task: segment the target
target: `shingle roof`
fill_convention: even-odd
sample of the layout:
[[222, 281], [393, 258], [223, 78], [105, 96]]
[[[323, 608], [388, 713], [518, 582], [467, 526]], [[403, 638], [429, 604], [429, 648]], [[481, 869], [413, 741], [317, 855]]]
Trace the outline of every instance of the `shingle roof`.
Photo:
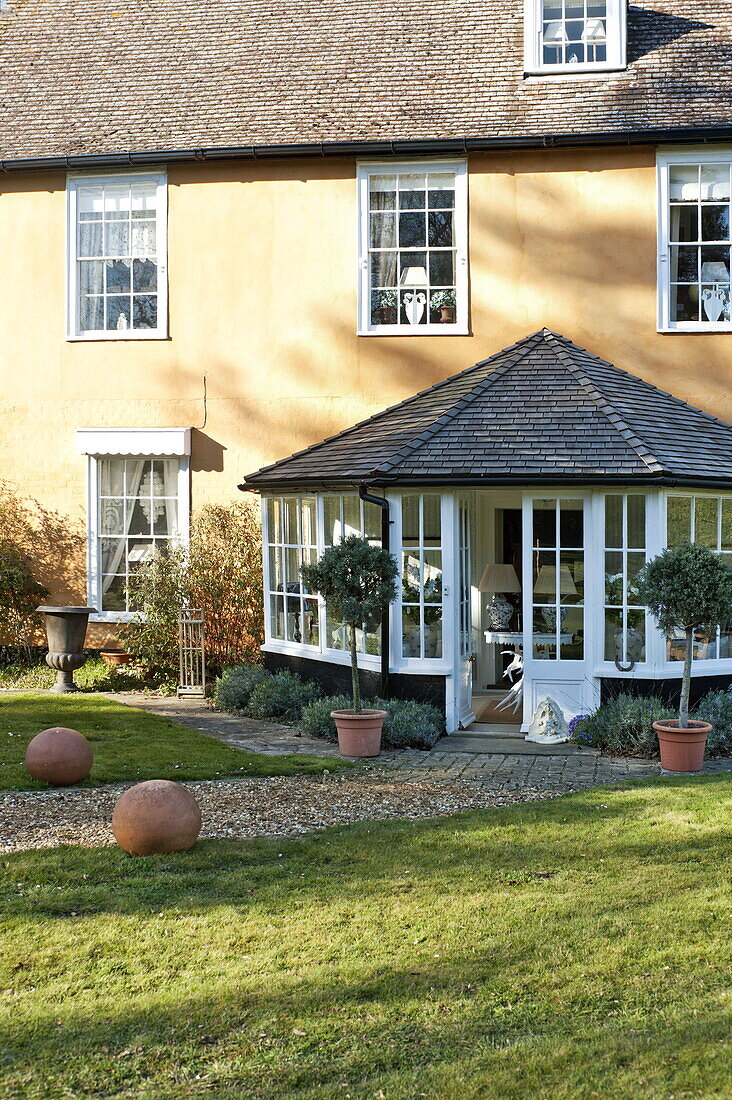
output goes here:
[[241, 488], [254, 489], [365, 482], [373, 484], [443, 484], [624, 483], [699, 485], [732, 485], [732, 426], [716, 419], [586, 351], [559, 334], [543, 329], [463, 372], [331, 438], [247, 476]]
[[105, 0], [10, 0], [0, 13], [0, 160], [282, 144], [557, 135], [722, 126], [732, 123], [732, 4], [727, 0], [639, 0], [628, 9], [628, 71], [572, 80], [525, 80], [523, 74], [523, 0], [249, 0], [130, 0], [114, 5]]

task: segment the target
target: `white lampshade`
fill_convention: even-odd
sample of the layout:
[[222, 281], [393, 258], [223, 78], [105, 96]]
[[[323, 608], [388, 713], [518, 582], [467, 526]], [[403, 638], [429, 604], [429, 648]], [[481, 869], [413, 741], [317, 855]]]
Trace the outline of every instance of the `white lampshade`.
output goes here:
[[513, 592], [517, 593], [522, 590], [514, 567], [509, 564], [502, 564], [490, 563], [485, 566], [478, 585], [478, 590], [482, 592], [506, 593]]
[[583, 37], [585, 41], [591, 42], [600, 40], [604, 41], [606, 37], [605, 25], [602, 19], [589, 19], [586, 25]]
[[424, 266], [407, 267], [402, 273], [400, 280], [401, 286], [414, 287], [426, 287], [428, 284], [427, 273]]
[[703, 283], [729, 283], [730, 279], [730, 274], [724, 262], [719, 261], [717, 262], [707, 262], [702, 264], [701, 271], [701, 279]]
[[[540, 568], [533, 590], [535, 595], [550, 595], [555, 596], [557, 587], [556, 566], [545, 565]], [[577, 591], [572, 575], [568, 566], [564, 565], [560, 567], [559, 582], [559, 589], [560, 595], [575, 595]]]
[[548, 23], [543, 35], [543, 39], [544, 43], [553, 45], [560, 44], [567, 42], [568, 40], [564, 24], [562, 21], [553, 21]]

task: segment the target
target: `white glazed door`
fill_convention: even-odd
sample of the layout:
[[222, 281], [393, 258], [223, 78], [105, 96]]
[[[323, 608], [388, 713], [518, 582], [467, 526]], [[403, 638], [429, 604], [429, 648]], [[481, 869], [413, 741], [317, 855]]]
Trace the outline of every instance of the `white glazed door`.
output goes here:
[[524, 730], [528, 727], [537, 708], [544, 698], [551, 698], [561, 707], [567, 719], [596, 705], [592, 665], [592, 640], [587, 634], [593, 620], [587, 609], [587, 601], [593, 587], [586, 565], [592, 561], [586, 550], [591, 513], [589, 495], [560, 491], [553, 494], [525, 494], [523, 507]]
[[457, 633], [458, 649], [458, 672], [459, 694], [458, 714], [460, 726], [466, 728], [476, 720], [472, 708], [472, 601], [471, 520], [471, 509], [469, 499], [459, 498], [457, 511], [458, 533], [457, 543], [458, 555], [458, 625]]

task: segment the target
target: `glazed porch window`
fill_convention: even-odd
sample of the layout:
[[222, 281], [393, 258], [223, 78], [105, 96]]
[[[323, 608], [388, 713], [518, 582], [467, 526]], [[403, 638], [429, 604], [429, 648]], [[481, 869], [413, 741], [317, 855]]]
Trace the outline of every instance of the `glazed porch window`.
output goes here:
[[401, 590], [402, 612], [402, 653], [405, 658], [442, 658], [443, 594], [443, 573], [441, 539], [441, 497], [435, 493], [402, 496], [402, 575]]
[[365, 332], [425, 333], [450, 331], [467, 324], [465, 164], [453, 165], [407, 166], [399, 170], [360, 168], [361, 266], [362, 313], [359, 329]]
[[135, 587], [136, 576], [141, 568], [156, 552], [165, 552], [172, 541], [180, 538], [179, 493], [179, 460], [175, 458], [114, 458], [98, 459], [97, 571], [100, 578], [101, 606], [98, 610], [103, 614], [118, 612], [127, 613], [141, 610]]
[[670, 318], [675, 323], [691, 322], [703, 326], [730, 323], [730, 230], [731, 164], [726, 161], [712, 164], [679, 164], [669, 166], [669, 252]]
[[164, 335], [166, 326], [165, 257], [165, 183], [161, 176], [85, 180], [80, 178], [69, 181], [69, 215], [71, 227], [69, 334], [73, 338], [132, 338]]
[[584, 513], [582, 500], [548, 498], [533, 501], [532, 573], [533, 577], [533, 657], [542, 660], [581, 660], [584, 656]]
[[[669, 547], [676, 547], [688, 542], [695, 542], [722, 554], [729, 568], [732, 569], [732, 497], [700, 495], [669, 495], [667, 499], [667, 543]], [[701, 629], [694, 634], [693, 660], [707, 660], [728, 659], [732, 657], [732, 608], [730, 619], [711, 635]], [[684, 661], [686, 641], [683, 635], [667, 639], [667, 659], [671, 661]]]
[[[372, 545], [381, 546], [381, 509], [377, 506], [361, 500], [357, 494], [325, 495], [323, 502], [324, 528], [324, 547], [336, 545], [345, 537], [355, 534], [366, 539]], [[343, 650], [348, 648], [347, 630], [343, 623], [332, 613], [326, 603], [326, 649]], [[381, 636], [379, 624], [365, 622], [356, 633], [357, 650], [364, 653], [378, 655], [381, 650]]]
[[646, 501], [643, 495], [612, 494], [605, 497], [605, 629], [604, 652], [605, 660], [624, 665], [633, 662], [641, 662], [646, 660], [646, 611], [638, 601], [635, 580], [646, 559]]
[[303, 497], [286, 496], [268, 499], [266, 503], [268, 556], [268, 612], [270, 637], [307, 646], [319, 647], [319, 605], [317, 596], [309, 593], [303, 585], [300, 571], [303, 564], [312, 564], [317, 558], [316, 498], [307, 496]]

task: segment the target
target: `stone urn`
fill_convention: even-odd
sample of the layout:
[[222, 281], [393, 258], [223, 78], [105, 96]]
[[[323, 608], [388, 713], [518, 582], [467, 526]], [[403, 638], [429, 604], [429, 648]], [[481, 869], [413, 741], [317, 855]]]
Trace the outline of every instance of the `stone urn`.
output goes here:
[[96, 607], [53, 607], [42, 605], [37, 610], [44, 614], [49, 651], [46, 656], [46, 661], [49, 666], [57, 671], [57, 681], [50, 690], [55, 693], [66, 693], [79, 691], [73, 680], [73, 672], [84, 664], [86, 659], [83, 651], [89, 615], [96, 612]]

